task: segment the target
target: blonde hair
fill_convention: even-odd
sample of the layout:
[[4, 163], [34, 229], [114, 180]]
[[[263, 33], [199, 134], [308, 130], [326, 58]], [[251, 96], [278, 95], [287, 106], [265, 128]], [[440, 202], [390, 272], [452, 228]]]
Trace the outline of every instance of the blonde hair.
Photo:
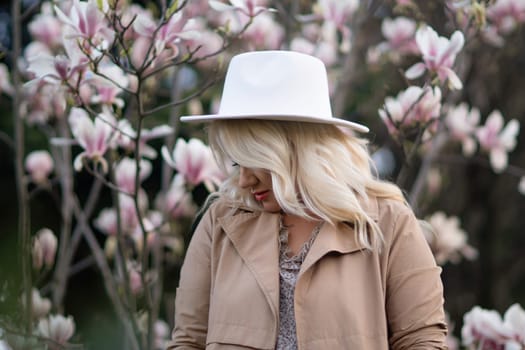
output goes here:
[[238, 206], [246, 206], [255, 210], [260, 210], [260, 206], [253, 198], [249, 191], [238, 187], [239, 172], [230, 166], [234, 163], [247, 168], [260, 168], [270, 171], [274, 194], [280, 206], [284, 212], [308, 218], [319, 218], [334, 225], [342, 222], [353, 224], [359, 242], [369, 250], [380, 249], [384, 239], [378, 226], [362, 207], [361, 202], [372, 196], [404, 201], [403, 195], [399, 188], [391, 183], [377, 179], [371, 171], [372, 163], [367, 147], [367, 141], [357, 137], [347, 131], [333, 125], [312, 123], [258, 120], [230, 120], [228, 121], [215, 121], [209, 124], [208, 135], [211, 148], [218, 163], [230, 175], [219, 190], [222, 195], [227, 197]]

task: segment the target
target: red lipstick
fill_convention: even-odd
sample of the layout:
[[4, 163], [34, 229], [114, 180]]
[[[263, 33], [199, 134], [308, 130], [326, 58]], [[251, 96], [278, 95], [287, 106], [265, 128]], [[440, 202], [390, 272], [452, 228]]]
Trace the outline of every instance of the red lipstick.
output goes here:
[[253, 193], [254, 196], [257, 201], [262, 201], [268, 197], [269, 193], [269, 191], [263, 191], [259, 192]]

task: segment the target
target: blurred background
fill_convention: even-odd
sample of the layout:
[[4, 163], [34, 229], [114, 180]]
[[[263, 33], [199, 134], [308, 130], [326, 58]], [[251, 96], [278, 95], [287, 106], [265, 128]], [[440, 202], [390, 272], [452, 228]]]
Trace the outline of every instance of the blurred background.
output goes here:
[[[212, 77], [216, 77], [216, 83], [186, 103], [154, 113], [143, 123], [148, 128], [168, 123], [180, 139], [203, 138], [204, 132], [200, 126], [183, 126], [173, 121], [181, 114], [216, 111], [225, 64], [233, 54], [256, 49], [292, 49], [315, 54], [324, 60], [332, 80], [334, 114], [369, 125], [371, 132], [368, 136], [380, 175], [387, 179], [398, 182], [409, 196], [413, 194], [415, 183], [422, 177], [424, 184], [412, 204], [419, 217], [428, 220], [438, 211], [455, 220], [464, 234], [454, 257], [449, 256], [441, 262], [445, 289], [445, 307], [450, 316], [453, 335], [459, 338], [464, 314], [476, 305], [503, 313], [515, 302], [525, 307], [525, 196], [517, 190], [521, 179], [525, 174], [525, 132], [516, 134], [516, 145], [508, 153], [508, 165], [501, 171], [495, 171], [486, 152], [479, 145], [476, 154], [464, 155], [459, 142], [448, 142], [427, 162], [433, 144], [427, 141], [407, 164], [406, 148], [415, 143], [406, 129], [403, 138], [389, 130], [379, 115], [387, 97], [394, 97], [415, 82], [406, 78], [403, 72], [422, 59], [419, 53], [402, 51], [392, 43], [393, 28], [385, 28], [384, 19], [408, 18], [417, 26], [426, 24], [448, 39], [456, 29], [464, 34], [465, 43], [455, 62], [454, 69], [464, 86], [456, 91], [443, 84], [440, 118], [444, 120], [452, 107], [464, 103], [479, 110], [481, 126], [493, 111], [500, 111], [506, 123], [515, 118], [521, 125], [525, 120], [525, 8], [524, 1], [344, 1], [330, 8], [344, 19], [339, 24], [332, 18], [332, 32], [327, 39], [325, 24], [330, 18], [322, 1], [258, 1], [259, 5], [276, 10], [253, 17], [253, 30], [236, 37], [235, 19], [245, 24], [238, 13], [228, 20], [209, 9], [207, 1], [188, 1], [185, 16], [203, 17], [207, 29], [230, 25], [231, 46], [199, 65], [182, 65], [151, 82], [145, 94], [148, 106], [155, 106], [188, 96]], [[0, 313], [5, 319], [19, 321], [23, 283], [21, 270], [19, 212], [15, 164], [15, 122], [12, 96], [2, 91], [0, 107]], [[62, 310], [75, 317], [77, 341], [92, 349], [110, 349], [125, 348], [119, 335], [123, 331], [105, 290], [101, 275], [86, 241], [81, 240], [74, 254]], [[62, 229], [61, 189], [58, 179], [51, 176], [48, 188], [28, 183], [30, 213], [29, 230], [32, 235], [44, 226], [58, 233]], [[192, 215], [177, 217], [174, 231], [182, 243], [181, 248], [169, 257], [162, 277], [164, 298], [159, 314], [171, 327], [173, 304], [184, 247], [188, 240]], [[0, 41], [3, 54], [0, 61], [12, 70], [17, 61], [9, 54], [13, 48], [13, 20], [9, 3], [0, 5]], [[153, 171], [142, 184], [152, 203], [158, 193], [166, 190], [165, 161], [158, 157], [151, 160]], [[37, 123], [24, 123], [24, 152], [50, 148], [49, 138]], [[37, 40], [28, 27], [41, 13], [42, 3], [34, 0], [21, 1], [21, 8], [27, 15], [22, 20], [22, 48]], [[93, 175], [84, 170], [75, 173], [73, 188], [81, 203], [85, 203], [95, 182]], [[103, 209], [112, 205], [111, 188], [103, 187], [89, 222], [93, 222]], [[210, 190], [201, 183], [188, 188], [197, 207], [202, 204]], [[42, 276], [33, 276], [43, 295], [50, 294], [54, 274], [50, 272]], [[158, 18], [165, 3], [141, 1], [133, 3]], [[159, 152], [164, 144], [174, 146], [174, 140], [156, 139], [148, 143]], [[94, 225], [95, 237], [103, 247], [108, 236]], [[433, 230], [459, 229], [449, 222], [441, 221]], [[489, 10], [501, 3], [512, 3], [505, 13]], [[433, 81], [426, 76], [415, 81], [421, 85]], [[53, 127], [53, 120], [49, 118], [46, 127]], [[73, 147], [73, 155], [80, 153], [81, 149]]]

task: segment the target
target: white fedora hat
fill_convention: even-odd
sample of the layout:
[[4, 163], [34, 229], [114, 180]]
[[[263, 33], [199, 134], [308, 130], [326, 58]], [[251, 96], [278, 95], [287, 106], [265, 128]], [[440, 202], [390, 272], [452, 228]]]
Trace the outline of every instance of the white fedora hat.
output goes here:
[[226, 76], [218, 114], [182, 116], [180, 121], [189, 122], [202, 122], [215, 120], [252, 119], [295, 121], [330, 124], [347, 127], [360, 132], [369, 132], [368, 127], [360, 124], [333, 117], [330, 104], [326, 69], [322, 61], [313, 56], [291, 51], [256, 51], [236, 55], [231, 59]]

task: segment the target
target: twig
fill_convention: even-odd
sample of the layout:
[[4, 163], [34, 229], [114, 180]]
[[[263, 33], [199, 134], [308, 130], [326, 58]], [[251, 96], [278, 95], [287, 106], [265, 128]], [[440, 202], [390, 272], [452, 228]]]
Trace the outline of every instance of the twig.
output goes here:
[[147, 111], [144, 111], [143, 114], [145, 116], [151, 115], [156, 113], [166, 108], [172, 107], [176, 107], [181, 105], [204, 93], [206, 90], [217, 82], [217, 76], [216, 76], [211, 80], [210, 80], [202, 87], [197, 91], [189, 95], [184, 98], [162, 105]]

